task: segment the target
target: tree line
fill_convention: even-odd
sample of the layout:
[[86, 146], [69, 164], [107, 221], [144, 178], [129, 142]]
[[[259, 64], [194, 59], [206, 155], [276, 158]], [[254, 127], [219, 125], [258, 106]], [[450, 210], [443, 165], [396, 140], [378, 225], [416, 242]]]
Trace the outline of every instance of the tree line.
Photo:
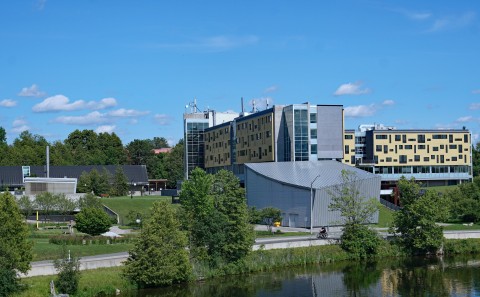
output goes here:
[[149, 179], [167, 179], [169, 188], [175, 187], [177, 181], [183, 178], [183, 140], [179, 141], [172, 149], [170, 153], [154, 154], [154, 149], [169, 147], [167, 140], [163, 137], [155, 137], [151, 139], [136, 139], [124, 145], [119, 137], [114, 133], [97, 133], [92, 130], [76, 130], [69, 134], [65, 140], [49, 143], [43, 136], [24, 131], [10, 144], [7, 144], [5, 128], [0, 127], [0, 166], [46, 165], [46, 147], [50, 145], [50, 165], [146, 165]]

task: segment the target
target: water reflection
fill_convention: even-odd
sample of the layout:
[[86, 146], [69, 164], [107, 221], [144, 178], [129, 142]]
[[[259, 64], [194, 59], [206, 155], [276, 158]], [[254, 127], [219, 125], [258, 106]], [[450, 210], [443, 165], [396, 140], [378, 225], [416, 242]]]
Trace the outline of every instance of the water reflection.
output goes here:
[[300, 297], [335, 296], [380, 296], [384, 297], [409, 296], [480, 296], [480, 261], [476, 258], [420, 258], [401, 260], [395, 259], [376, 262], [342, 263], [316, 265], [300, 268], [290, 268], [278, 271], [241, 276], [236, 276], [161, 289], [140, 291], [134, 294], [135, 297], [155, 297], [159, 296], [174, 297], [213, 297], [218, 296], [237, 297], [285, 297], [296, 296]]

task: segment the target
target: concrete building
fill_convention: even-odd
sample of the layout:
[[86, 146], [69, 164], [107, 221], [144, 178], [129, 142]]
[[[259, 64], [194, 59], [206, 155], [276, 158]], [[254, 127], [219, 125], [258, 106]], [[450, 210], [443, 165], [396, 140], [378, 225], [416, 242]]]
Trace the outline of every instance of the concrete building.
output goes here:
[[201, 111], [197, 108], [196, 99], [195, 101], [186, 106], [186, 111], [183, 116], [184, 124], [184, 178], [187, 179], [191, 171], [196, 167], [205, 168], [205, 148], [204, 133], [205, 129], [231, 121], [240, 115], [238, 113], [230, 112], [217, 112], [214, 110]]
[[[328, 207], [331, 201], [331, 194], [336, 189], [343, 187], [342, 170], [352, 171], [356, 177], [354, 184], [348, 185], [358, 190], [360, 197], [379, 199], [381, 178], [380, 176], [335, 161], [286, 162], [250, 163], [246, 164], [246, 170], [245, 179], [247, 202], [249, 206], [254, 206], [258, 209], [269, 207], [275, 207], [281, 210], [283, 219], [282, 226], [314, 228], [319, 226], [342, 225], [342, 219], [338, 212], [330, 211]], [[378, 212], [370, 219], [373, 224], [378, 221]]]
[[246, 163], [285, 162], [330, 160], [334, 159], [339, 161], [343, 159], [343, 105], [312, 105], [308, 103], [284, 106], [274, 106], [266, 110], [248, 115], [240, 116], [231, 121], [205, 129], [205, 168], [208, 172], [213, 173], [221, 169], [232, 170], [243, 182], [244, 178], [244, 167]]
[[472, 179], [472, 156], [471, 135], [470, 131], [465, 129], [457, 130], [452, 129], [446, 130], [423, 130], [419, 129], [403, 130], [398, 130], [394, 127], [386, 127], [382, 125], [361, 125], [358, 130], [346, 130], [344, 138], [344, 163], [381, 175], [383, 182], [395, 182], [402, 176], [409, 178], [413, 177], [428, 186], [449, 185], [458, 184]]

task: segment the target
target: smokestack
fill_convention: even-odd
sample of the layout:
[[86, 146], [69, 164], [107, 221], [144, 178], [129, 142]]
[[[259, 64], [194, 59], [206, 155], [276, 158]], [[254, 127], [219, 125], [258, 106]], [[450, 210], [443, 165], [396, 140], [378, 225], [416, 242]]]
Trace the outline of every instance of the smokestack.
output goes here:
[[46, 146], [46, 177], [49, 178], [49, 146]]
[[243, 97], [241, 97], [241, 109], [242, 115], [244, 112], [244, 104]]

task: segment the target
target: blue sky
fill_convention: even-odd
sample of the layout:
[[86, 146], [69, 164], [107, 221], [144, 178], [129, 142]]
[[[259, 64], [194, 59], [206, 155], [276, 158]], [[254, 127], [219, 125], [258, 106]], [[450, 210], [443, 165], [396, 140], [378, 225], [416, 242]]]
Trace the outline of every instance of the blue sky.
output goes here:
[[116, 132], [125, 144], [134, 139], [165, 137], [174, 145], [182, 136], [182, 115], [187, 104], [196, 98], [200, 109], [231, 110], [240, 111], [240, 97], [244, 98], [248, 110], [253, 99], [262, 108], [267, 100], [272, 104], [287, 104], [309, 102], [316, 104], [343, 104], [345, 109], [345, 127], [354, 129], [360, 124], [379, 123], [400, 128], [442, 129], [468, 127], [478, 142], [480, 129], [480, 1], [224, 1], [120, 1], [17, 0], [0, 2], [0, 125], [6, 129], [9, 143], [26, 129], [51, 141], [64, 140], [74, 129], [92, 129], [98, 132]]

